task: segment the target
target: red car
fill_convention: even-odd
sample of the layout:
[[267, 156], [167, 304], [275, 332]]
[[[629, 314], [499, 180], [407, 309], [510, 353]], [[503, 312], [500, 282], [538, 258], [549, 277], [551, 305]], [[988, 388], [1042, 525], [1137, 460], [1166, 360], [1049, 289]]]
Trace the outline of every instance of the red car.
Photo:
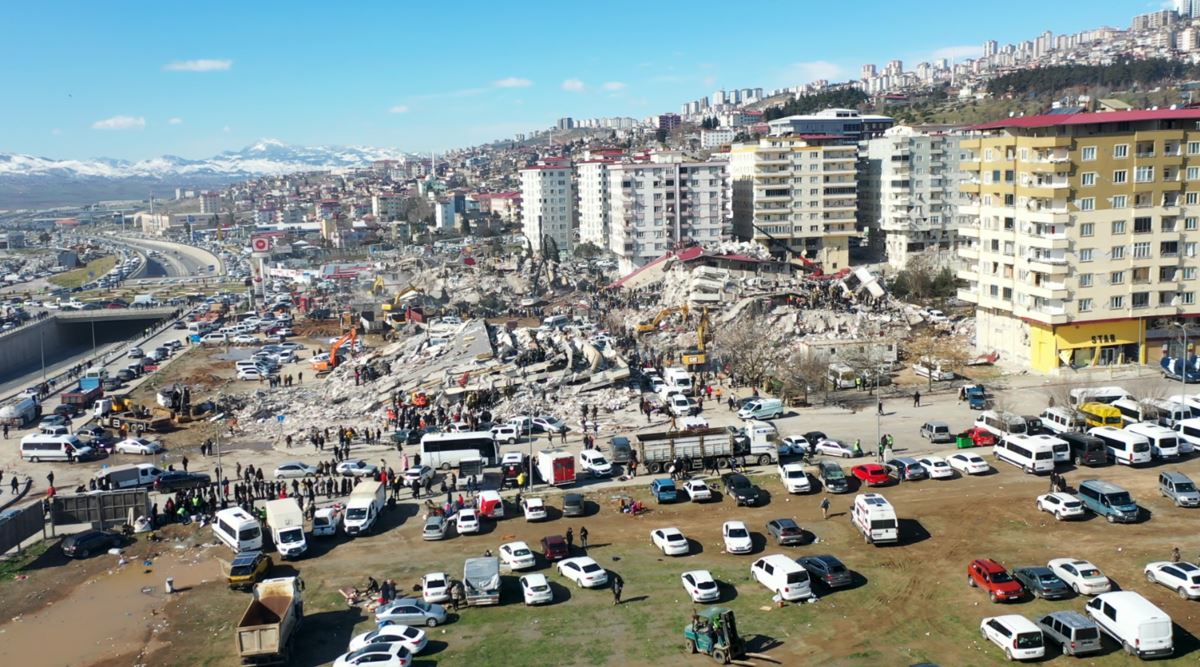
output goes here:
[[891, 479], [886, 468], [880, 464], [872, 463], [851, 467], [851, 474], [867, 485], [872, 486], [887, 484]]
[[565, 538], [560, 535], [550, 535], [542, 538], [540, 542], [544, 557], [549, 561], [557, 561], [568, 557], [568, 547]]
[[958, 436], [968, 438], [973, 442], [975, 447], [983, 447], [994, 446], [997, 442], [996, 436], [981, 427], [975, 426], [966, 430]]
[[972, 587], [978, 587], [988, 591], [990, 600], [994, 602], [1017, 600], [1023, 596], [1024, 590], [1021, 584], [1010, 576], [1006, 569], [998, 563], [990, 559], [976, 559], [969, 564], [967, 570], [967, 583]]

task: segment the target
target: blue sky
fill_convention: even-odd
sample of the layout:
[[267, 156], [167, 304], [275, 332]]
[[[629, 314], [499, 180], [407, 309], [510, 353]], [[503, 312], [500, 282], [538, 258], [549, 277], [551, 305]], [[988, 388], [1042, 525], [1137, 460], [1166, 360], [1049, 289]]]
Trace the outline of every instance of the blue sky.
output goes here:
[[887, 2], [694, 2], [504, 3], [463, 1], [455, 3], [178, 2], [9, 2], [5, 9], [5, 39], [0, 42], [0, 83], [7, 96], [0, 108], [0, 150], [60, 158], [107, 157], [140, 159], [168, 153], [198, 159], [269, 136], [293, 144], [374, 145], [424, 152], [468, 145], [550, 125], [558, 116], [643, 116], [666, 111], [723, 87], [784, 87], [822, 76], [836, 80], [856, 76], [861, 63], [901, 58], [907, 68], [923, 59], [974, 56], [983, 40], [1021, 41], [1050, 28], [1057, 34], [1106, 25], [1127, 27], [1133, 15], [1157, 8], [1161, 3], [1094, 0], [1010, 0], [1001, 6], [961, 1]]

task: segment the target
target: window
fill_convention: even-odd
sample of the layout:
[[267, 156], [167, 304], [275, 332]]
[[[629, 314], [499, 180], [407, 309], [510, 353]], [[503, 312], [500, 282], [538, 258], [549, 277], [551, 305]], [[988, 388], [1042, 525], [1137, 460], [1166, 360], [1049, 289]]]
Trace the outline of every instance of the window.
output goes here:
[[[1185, 203], [1189, 205], [1194, 205], [1200, 202], [1200, 193], [1194, 192], [1187, 192], [1185, 195]], [[1170, 202], [1164, 199], [1164, 206], [1168, 206], [1175, 205], [1177, 202]]]
[[1125, 221], [1114, 221], [1111, 225], [1111, 233], [1114, 235], [1124, 234], [1125, 232], [1126, 225]]
[[1200, 154], [1200, 141], [1189, 141], [1187, 144], [1187, 153], [1190, 155], [1195, 155]]
[[1081, 187], [1090, 187], [1096, 184], [1096, 172], [1087, 172], [1082, 174], [1081, 175]]
[[1110, 299], [1110, 309], [1124, 309], [1124, 296], [1111, 296]]
[[1150, 258], [1151, 246], [1150, 242], [1138, 242], [1133, 244], [1133, 258], [1138, 259]]
[[1081, 149], [1081, 160], [1086, 161], [1095, 161], [1097, 153], [1095, 146], [1086, 146]]
[[1081, 312], [1087, 312], [1092, 310], [1092, 298], [1083, 298], [1078, 300], [1078, 310]]
[[1122, 271], [1115, 271], [1110, 274], [1110, 285], [1116, 285], [1123, 284], [1125, 279], [1124, 272]]
[[1196, 257], [1196, 248], [1197, 244], [1194, 242], [1188, 242], [1184, 244], [1184, 255], [1188, 257]]
[[1127, 182], [1127, 170], [1117, 170], [1113, 172], [1113, 180], [1112, 178], [1114, 184], [1122, 184]]
[[1004, 181], [1007, 183], [1013, 183], [1015, 179], [1015, 174], [1014, 170], [1005, 170], [1004, 175]]
[[1177, 267], [1169, 266], [1164, 266], [1159, 268], [1159, 282], [1174, 282], [1179, 272]]
[[1178, 256], [1179, 244], [1177, 241], [1168, 241], [1160, 243], [1160, 255], [1164, 257], [1174, 257]]
[[1080, 236], [1085, 237], [1090, 237], [1094, 236], [1094, 223], [1082, 223], [1080, 226]]
[[1127, 195], [1116, 195], [1112, 197], [1112, 208], [1125, 208], [1127, 205]]
[[1182, 267], [1182, 280], [1195, 280], [1197, 271], [1196, 267]]
[[1095, 207], [1095, 198], [1085, 198], [1077, 200], [1077, 204], [1080, 211], [1093, 211]]
[[1132, 270], [1132, 282], [1135, 284], [1142, 284], [1150, 282], [1150, 267], [1142, 267], [1140, 268], [1136, 268]]
[[1152, 230], [1152, 219], [1148, 217], [1139, 217], [1134, 219], [1134, 233], [1139, 234], [1150, 233]]
[[1180, 301], [1183, 305], [1193, 305], [1195, 302], [1195, 292], [1180, 292], [1178, 294]]
[[1122, 159], [1128, 156], [1128, 144], [1119, 144], [1114, 146], [1113, 157], [1118, 159]]
[[1148, 183], [1154, 181], [1154, 166], [1138, 166], [1135, 170], [1135, 182], [1140, 183]]
[[1110, 259], [1117, 260], [1123, 259], [1125, 255], [1125, 246], [1121, 245], [1111, 247], [1110, 255]]
[[1162, 232], [1175, 232], [1177, 225], [1177, 219], [1173, 217], [1166, 217], [1161, 220], [1160, 227]]
[[1079, 286], [1082, 288], [1092, 287], [1093, 283], [1093, 274], [1089, 273], [1084, 274], [1080, 274], [1078, 279], [1079, 281]]
[[1089, 262], [1093, 261], [1094, 250], [1090, 248], [1079, 249], [1079, 262]]
[[1150, 304], [1150, 292], [1137, 292], [1132, 294], [1131, 303], [1133, 308], [1147, 308]]
[[1184, 227], [1185, 231], [1196, 231], [1200, 225], [1200, 218], [1194, 217], [1186, 217], [1185, 220]]
[[1186, 170], [1186, 180], [1192, 181], [1200, 179], [1200, 167], [1188, 167]]

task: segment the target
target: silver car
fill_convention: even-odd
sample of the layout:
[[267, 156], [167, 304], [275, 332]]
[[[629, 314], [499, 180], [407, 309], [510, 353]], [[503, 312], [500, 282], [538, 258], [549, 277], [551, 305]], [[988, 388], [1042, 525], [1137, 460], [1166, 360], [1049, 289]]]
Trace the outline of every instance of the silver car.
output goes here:
[[382, 627], [395, 624], [399, 625], [435, 627], [446, 622], [447, 616], [445, 609], [441, 605], [427, 603], [423, 600], [411, 598], [399, 598], [376, 609], [376, 619], [378, 626]]
[[444, 539], [448, 531], [449, 523], [444, 516], [438, 515], [434, 515], [426, 519], [422, 532], [422, 539], [428, 541], [435, 541]]

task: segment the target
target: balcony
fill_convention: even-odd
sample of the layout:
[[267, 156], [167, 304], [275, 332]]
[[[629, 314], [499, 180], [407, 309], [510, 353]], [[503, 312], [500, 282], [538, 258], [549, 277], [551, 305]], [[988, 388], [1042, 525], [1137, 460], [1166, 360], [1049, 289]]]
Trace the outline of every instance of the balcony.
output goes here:
[[1054, 275], [1064, 275], [1069, 272], [1070, 267], [1068, 261], [1065, 257], [1053, 257], [1033, 255], [1028, 255], [1022, 258], [1029, 270]]
[[1064, 282], [1043, 281], [1039, 284], [1031, 283], [1023, 283], [1020, 288], [1029, 295], [1046, 299], [1050, 299], [1061, 300], [1069, 297], [1069, 292]]
[[957, 247], [956, 252], [959, 257], [964, 260], [974, 261], [979, 258], [979, 247], [976, 245], [970, 245], [964, 244]]
[[975, 268], [959, 268], [955, 274], [957, 278], [971, 282], [975, 282], [979, 280], [979, 275]]
[[957, 298], [963, 301], [977, 304], [979, 300], [979, 294], [977, 289], [971, 288], [959, 288], [956, 293]]
[[977, 160], [968, 159], [959, 162], [959, 169], [963, 171], [979, 171], [982, 167], [982, 163]]

